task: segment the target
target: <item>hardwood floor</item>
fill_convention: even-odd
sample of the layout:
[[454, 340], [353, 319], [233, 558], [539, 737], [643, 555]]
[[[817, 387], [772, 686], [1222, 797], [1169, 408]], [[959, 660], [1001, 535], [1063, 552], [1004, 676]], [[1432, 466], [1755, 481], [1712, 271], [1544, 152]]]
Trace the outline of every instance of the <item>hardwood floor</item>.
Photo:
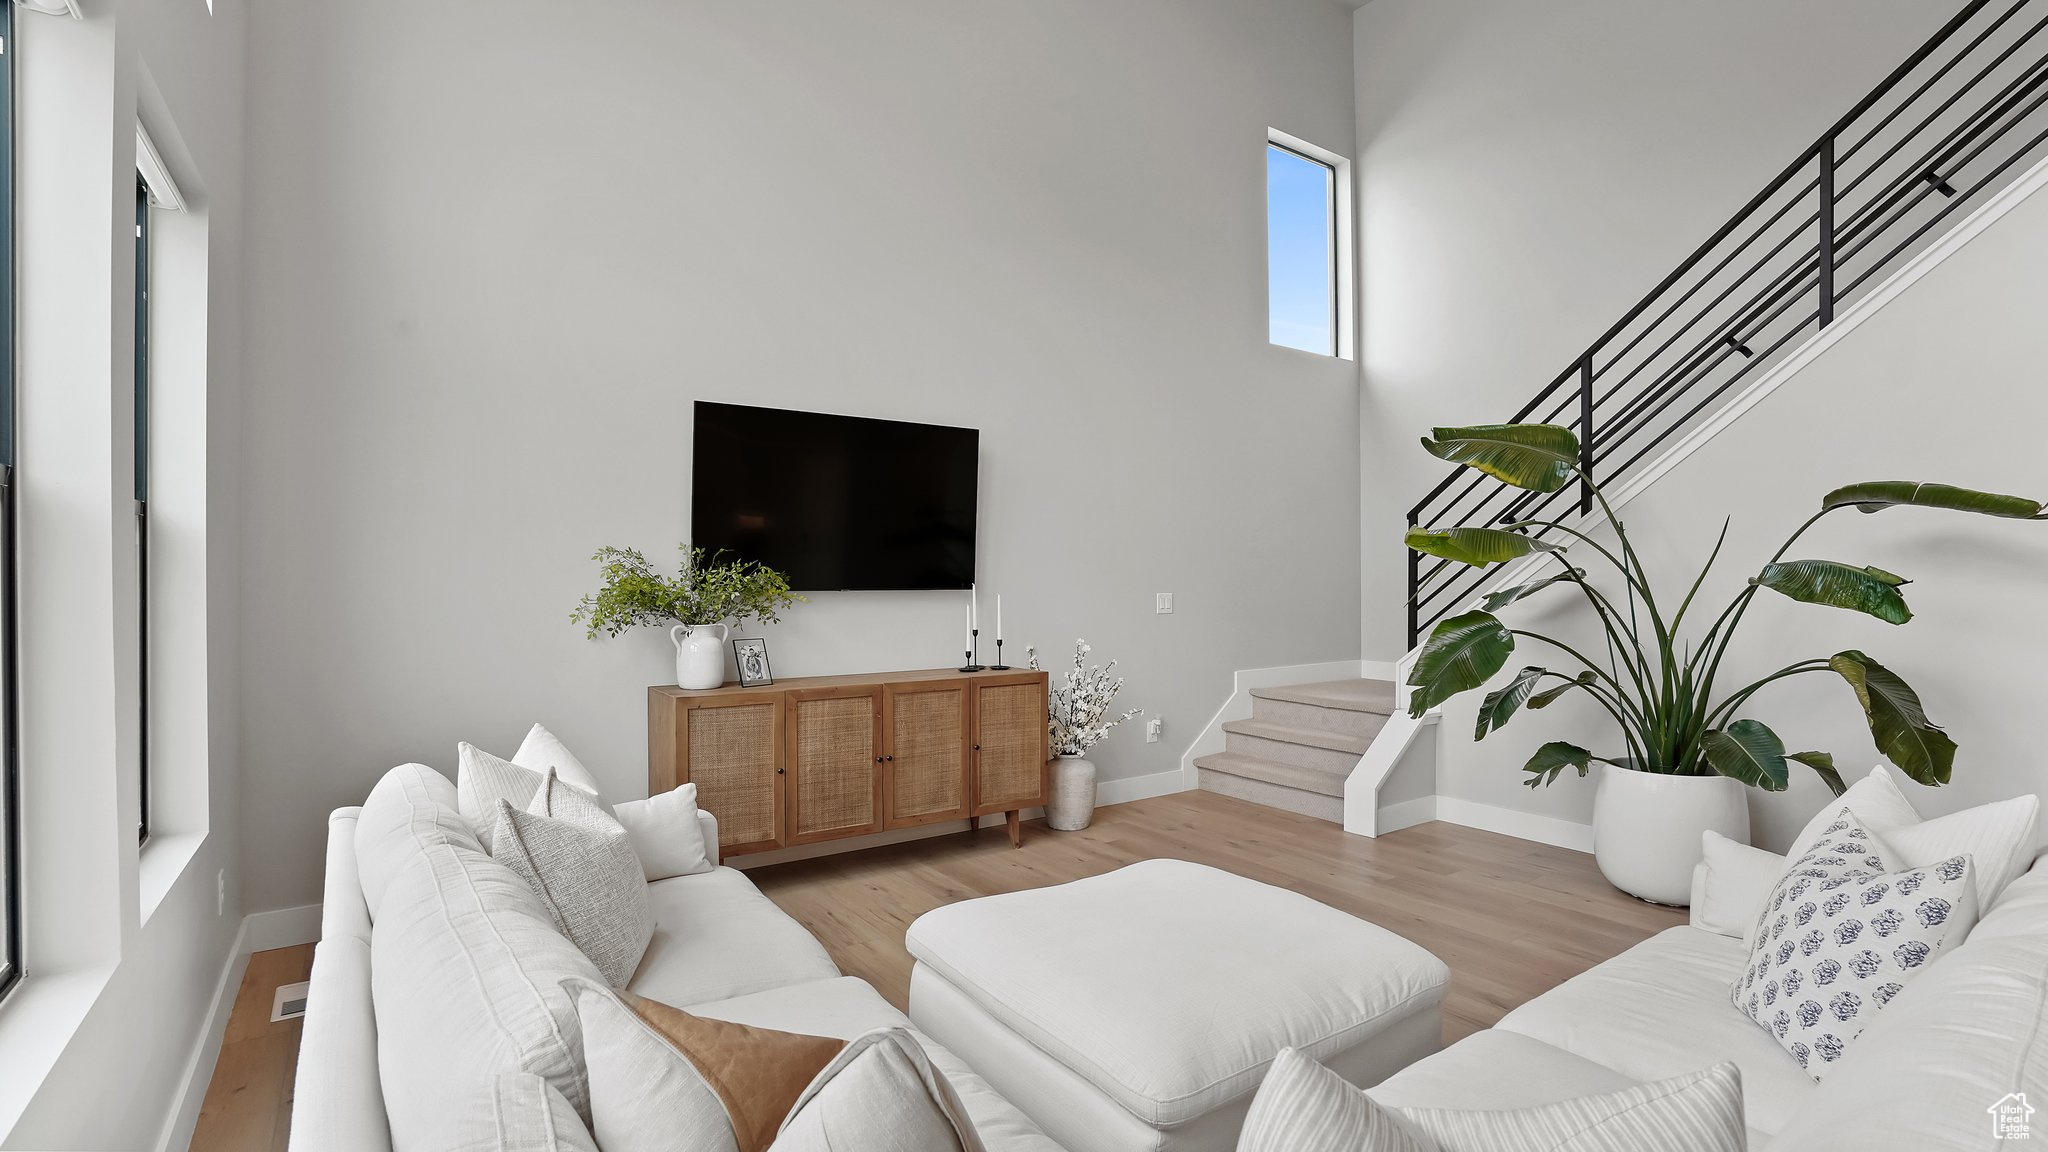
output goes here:
[[[1443, 823], [1426, 824], [1375, 839], [1353, 837], [1325, 822], [1196, 790], [1107, 808], [1085, 832], [1052, 834], [1041, 822], [1029, 823], [1021, 850], [998, 828], [764, 868], [749, 874], [758, 886], [820, 939], [843, 972], [869, 980], [897, 1007], [906, 1007], [911, 960], [903, 945], [905, 928], [921, 913], [958, 900], [1074, 880], [1152, 857], [1194, 860], [1297, 891], [1398, 932], [1440, 956], [1453, 971], [1443, 1019], [1446, 1043], [1493, 1024], [1510, 1009], [1659, 931], [1684, 921], [1685, 912], [1637, 902], [1606, 885], [1589, 855]], [[249, 1152], [286, 1147], [300, 1024], [267, 1022], [273, 988], [307, 978], [311, 945], [255, 954], [240, 990], [191, 1148], [200, 1152]]]
[[235, 1000], [220, 1053], [195, 1128], [190, 1148], [243, 1152], [282, 1152], [287, 1147], [293, 1089], [302, 1023], [297, 1019], [273, 1024], [269, 1019], [276, 988], [308, 979], [311, 970], [313, 944], [253, 953]]

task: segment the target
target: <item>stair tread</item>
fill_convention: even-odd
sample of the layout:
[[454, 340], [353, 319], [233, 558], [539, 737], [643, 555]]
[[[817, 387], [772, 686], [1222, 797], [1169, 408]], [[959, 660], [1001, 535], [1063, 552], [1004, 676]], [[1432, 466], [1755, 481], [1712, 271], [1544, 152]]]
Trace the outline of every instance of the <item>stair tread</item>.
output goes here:
[[1222, 726], [1225, 732], [1354, 754], [1362, 755], [1371, 742], [1370, 738], [1336, 730], [1304, 727], [1256, 719], [1226, 721]]
[[1261, 687], [1250, 690], [1253, 697], [1315, 706], [1329, 709], [1390, 715], [1395, 711], [1395, 686], [1392, 681], [1367, 679], [1347, 679], [1295, 685]]
[[1196, 767], [1329, 796], [1342, 797], [1349, 773], [1329, 771], [1279, 763], [1240, 753], [1224, 752], [1196, 758]]

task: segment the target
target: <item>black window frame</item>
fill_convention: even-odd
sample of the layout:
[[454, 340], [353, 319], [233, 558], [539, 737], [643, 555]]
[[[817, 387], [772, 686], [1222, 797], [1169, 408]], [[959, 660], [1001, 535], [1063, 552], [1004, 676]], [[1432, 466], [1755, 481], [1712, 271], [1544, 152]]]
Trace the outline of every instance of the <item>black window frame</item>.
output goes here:
[[0, 998], [4, 998], [23, 978], [23, 895], [20, 802], [19, 707], [16, 498], [18, 485], [15, 406], [16, 374], [14, 136], [14, 61], [16, 54], [13, 5], [0, 3], [0, 663], [0, 790], [0, 941]]
[[139, 793], [138, 844], [146, 844], [151, 834], [152, 778], [150, 726], [150, 587], [148, 506], [151, 453], [150, 389], [151, 345], [150, 298], [151, 253], [150, 192], [146, 181], [138, 170], [136, 190], [136, 258], [133, 403], [134, 443], [134, 492], [138, 585], [138, 789]]

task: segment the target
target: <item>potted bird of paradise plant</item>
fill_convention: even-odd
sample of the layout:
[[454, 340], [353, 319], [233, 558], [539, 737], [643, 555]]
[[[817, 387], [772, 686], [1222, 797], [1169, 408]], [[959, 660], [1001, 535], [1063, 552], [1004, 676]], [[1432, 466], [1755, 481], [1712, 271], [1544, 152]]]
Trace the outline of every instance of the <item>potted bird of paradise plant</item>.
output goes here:
[[[1413, 716], [1492, 681], [1525, 640], [1563, 657], [1563, 671], [1532, 663], [1483, 697], [1474, 739], [1501, 729], [1523, 708], [1540, 709], [1573, 692], [1587, 695], [1611, 718], [1620, 748], [1604, 755], [1562, 740], [1542, 744], [1524, 766], [1529, 787], [1547, 786], [1568, 768], [1583, 777], [1599, 763], [1594, 819], [1596, 856], [1604, 875], [1622, 890], [1660, 903], [1685, 904], [1704, 829], [1747, 840], [1746, 786], [1781, 792], [1794, 762], [1811, 769], [1838, 795], [1845, 787], [1828, 751], [1789, 752], [1779, 734], [1749, 713], [1758, 694], [1787, 679], [1814, 674], [1837, 676], [1855, 696], [1878, 750], [1909, 778], [1928, 787], [1948, 783], [1958, 745], [1928, 718], [1918, 694], [1896, 673], [1857, 649], [1799, 660], [1737, 687], [1723, 684], [1723, 662], [1752, 602], [1766, 590], [1799, 602], [1860, 612], [1898, 626], [1911, 619], [1899, 574], [1834, 560], [1789, 558], [1800, 539], [1820, 520], [1847, 508], [1866, 513], [1909, 507], [2036, 521], [2048, 518], [2040, 501], [1918, 481], [1870, 481], [1834, 489], [1704, 629], [1697, 628], [1696, 598], [1727, 537], [1726, 523], [1705, 565], [1669, 611], [1599, 484], [1582, 470], [1579, 441], [1570, 429], [1552, 425], [1512, 424], [1435, 429], [1422, 447], [1441, 459], [1478, 470], [1505, 485], [1540, 495], [1582, 482], [1599, 512], [1599, 521], [1579, 526], [1557, 519], [1526, 519], [1496, 525], [1410, 528], [1406, 545], [1421, 553], [1480, 568], [1530, 557], [1555, 565], [1434, 626], [1407, 678]], [[1496, 614], [1517, 601], [1560, 586], [1579, 592], [1603, 631], [1609, 660], [1602, 662], [1547, 634], [1511, 627]], [[1596, 582], [1572, 557], [1584, 556], [1612, 570], [1614, 579]]]

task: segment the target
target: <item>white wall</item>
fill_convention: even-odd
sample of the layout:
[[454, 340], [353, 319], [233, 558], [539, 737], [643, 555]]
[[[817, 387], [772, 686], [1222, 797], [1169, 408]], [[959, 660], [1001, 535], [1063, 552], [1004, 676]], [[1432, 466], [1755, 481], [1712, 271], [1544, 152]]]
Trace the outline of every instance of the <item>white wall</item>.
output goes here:
[[[316, 900], [325, 812], [360, 799], [381, 771], [414, 758], [449, 770], [460, 738], [507, 752], [536, 718], [556, 728], [619, 797], [645, 790], [645, 686], [673, 681], [672, 647], [655, 631], [592, 644], [565, 617], [596, 577], [588, 556], [601, 544], [636, 545], [666, 564], [688, 531], [689, 403], [709, 399], [974, 426], [983, 431], [981, 588], [1003, 592], [1013, 663], [1027, 642], [1061, 662], [1077, 635], [1124, 662], [1128, 703], [1166, 718], [1165, 741], [1121, 731], [1099, 754], [1107, 778], [1168, 772], [1242, 668], [1356, 657], [1358, 626], [1357, 380], [1354, 366], [1266, 345], [1262, 150], [1269, 125], [1345, 151], [1354, 137], [1348, 12], [1322, 0], [1087, 0], [612, 4], [272, 0], [252, 14], [244, 685], [245, 844], [256, 908]], [[820, 594], [767, 635], [778, 676], [936, 666], [959, 660], [960, 597], [911, 594]], [[1177, 593], [1174, 615], [1152, 614], [1154, 591]]]
[[[1735, 517], [1722, 562], [1700, 597], [1717, 612], [1834, 486], [1870, 479], [1924, 479], [2048, 500], [2048, 481], [2033, 434], [2048, 414], [2038, 380], [2048, 349], [2038, 307], [2048, 290], [2048, 196], [2038, 192], [1856, 329], [1628, 506], [1622, 514], [1646, 564], [1666, 588], [1703, 564], [1724, 515]], [[1904, 785], [1914, 804], [1930, 815], [2048, 787], [2048, 761], [2039, 739], [2040, 653], [2048, 644], [2048, 610], [2039, 596], [2048, 562], [2048, 525], [1898, 508], [1870, 516], [1839, 512], [1802, 538], [1795, 555], [1874, 565], [1914, 580], [1903, 592], [1916, 617], [1897, 628], [1856, 613], [1801, 605], [1765, 591], [1755, 600], [1728, 659], [1722, 682], [1736, 687], [1806, 657], [1858, 648], [1904, 677], [1960, 747], [1950, 785], [1937, 791]], [[1476, 699], [1446, 708], [1440, 786], [1444, 794], [1508, 804], [1520, 764], [1540, 741], [1560, 737], [1612, 752], [1612, 728], [1584, 714], [1519, 716], [1505, 732], [1476, 745], [1469, 741]], [[1756, 697], [1744, 713], [1773, 726], [1792, 748], [1832, 750], [1846, 778], [1863, 775], [1878, 759], [1854, 697], [1836, 676], [1821, 674], [1784, 681]], [[1794, 765], [1792, 791], [1778, 797], [1751, 793], [1757, 843], [1781, 850], [1828, 794], [1810, 772]], [[1566, 596], [1518, 611], [1513, 624], [1586, 632], [1589, 623]], [[1591, 787], [1573, 780], [1536, 799], [1564, 819], [1589, 820]]]
[[[0, 1007], [0, 1146], [11, 1148], [146, 1148], [173, 1137], [191, 1070], [202, 1084], [212, 1058], [198, 1044], [241, 915], [235, 837], [239, 542], [234, 437], [239, 393], [243, 14], [240, 1], [120, 0], [85, 0], [85, 20], [16, 13], [19, 250], [23, 815], [26, 979]], [[157, 444], [152, 564], [156, 791], [152, 841], [138, 849], [137, 625], [131, 412], [135, 126], [142, 118], [189, 198], [189, 213], [160, 221], [154, 249]]]
[[1366, 658], [1391, 659], [1406, 648], [1402, 516], [1444, 473], [1415, 443], [1430, 426], [1500, 421], [1513, 413], [1953, 14], [1957, 6], [1913, 0], [1725, 0], [1711, 4], [1618, 0], [1373, 0], [1355, 18], [1363, 286], [1361, 441], [1363, 504], [1363, 651]]

